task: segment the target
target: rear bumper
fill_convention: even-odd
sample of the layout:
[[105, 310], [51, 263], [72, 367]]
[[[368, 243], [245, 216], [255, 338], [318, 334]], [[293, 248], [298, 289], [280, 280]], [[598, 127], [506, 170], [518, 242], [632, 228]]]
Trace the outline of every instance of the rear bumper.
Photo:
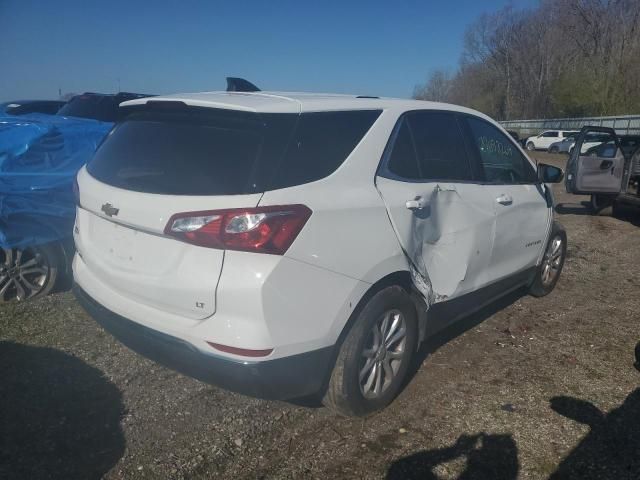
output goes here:
[[188, 342], [136, 323], [109, 310], [97, 302], [76, 284], [73, 288], [75, 296], [84, 309], [106, 330], [132, 350], [162, 365], [207, 383], [213, 384], [232, 391], [260, 398], [271, 399], [289, 399], [302, 397], [318, 393], [323, 387], [328, 375], [333, 358], [333, 347], [328, 347], [304, 353], [276, 359], [256, 362], [239, 362], [204, 353]]

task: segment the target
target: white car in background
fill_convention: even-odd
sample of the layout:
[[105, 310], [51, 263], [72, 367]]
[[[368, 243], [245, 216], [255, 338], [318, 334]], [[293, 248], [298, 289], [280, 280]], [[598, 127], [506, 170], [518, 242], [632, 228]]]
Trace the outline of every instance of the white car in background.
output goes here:
[[387, 406], [399, 392], [420, 343], [428, 336], [511, 291], [524, 287], [535, 297], [549, 294], [558, 280], [566, 253], [566, 234], [553, 219], [553, 200], [547, 183], [562, 180], [561, 169], [532, 162], [498, 124], [479, 112], [457, 106], [411, 100], [315, 94], [208, 92], [135, 100], [122, 104], [129, 116], [112, 130], [90, 163], [78, 173], [78, 207], [74, 235], [77, 251], [73, 264], [76, 296], [95, 319], [127, 345], [154, 360], [207, 382], [258, 397], [285, 399], [320, 394], [325, 404], [345, 415], [363, 415]]
[[530, 151], [537, 150], [548, 150], [553, 143], [561, 141], [569, 137], [575, 136], [578, 132], [574, 131], [556, 130], [547, 130], [536, 136], [528, 137], [525, 143], [526, 149]]

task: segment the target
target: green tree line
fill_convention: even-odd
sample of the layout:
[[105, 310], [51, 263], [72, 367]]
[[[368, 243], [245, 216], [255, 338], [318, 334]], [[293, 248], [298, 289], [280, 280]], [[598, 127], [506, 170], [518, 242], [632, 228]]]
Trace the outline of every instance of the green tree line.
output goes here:
[[529, 10], [517, 10], [507, 7], [496, 12], [484, 14], [468, 27], [465, 34], [463, 51], [456, 71], [434, 70], [424, 84], [416, 86], [414, 98], [460, 104], [479, 110], [499, 120], [604, 115], [640, 114], [640, 0], [541, 0], [536, 8]]

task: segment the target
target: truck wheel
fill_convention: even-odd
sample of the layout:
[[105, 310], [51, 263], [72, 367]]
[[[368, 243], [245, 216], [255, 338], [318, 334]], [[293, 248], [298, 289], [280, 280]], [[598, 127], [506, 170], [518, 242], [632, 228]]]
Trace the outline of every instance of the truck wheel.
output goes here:
[[34, 246], [22, 248], [0, 249], [0, 303], [11, 301], [23, 301], [46, 295], [51, 292], [56, 282], [59, 269], [63, 268], [63, 255], [57, 245], [53, 244]]
[[390, 286], [375, 294], [358, 314], [339, 351], [323, 401], [324, 405], [344, 416], [363, 416], [386, 407], [395, 397], [403, 386], [407, 372], [417, 347], [418, 336], [417, 319], [414, 305], [408, 294], [400, 286]]
[[526, 149], [529, 151], [531, 151], [535, 150], [535, 146], [533, 142], [528, 142], [526, 145]]
[[564, 228], [555, 221], [552, 226], [552, 230], [545, 251], [542, 261], [536, 272], [534, 280], [530, 287], [529, 292], [533, 297], [541, 297], [549, 294], [555, 287], [563, 267], [565, 261], [567, 245], [567, 237]]
[[591, 210], [594, 215], [612, 215], [613, 205], [615, 201], [615, 197], [610, 195], [592, 194], [590, 198], [590, 206]]

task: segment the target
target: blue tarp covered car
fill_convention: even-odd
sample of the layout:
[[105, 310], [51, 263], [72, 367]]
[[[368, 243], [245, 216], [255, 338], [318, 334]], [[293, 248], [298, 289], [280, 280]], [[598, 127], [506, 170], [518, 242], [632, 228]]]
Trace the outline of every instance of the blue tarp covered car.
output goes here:
[[[86, 93], [75, 96], [53, 115], [10, 111], [3, 112], [0, 104], [0, 302], [11, 300], [24, 300], [48, 293], [58, 282], [59, 276], [68, 279], [70, 260], [73, 254], [72, 231], [75, 214], [73, 186], [76, 173], [91, 157], [102, 140], [122, 114], [118, 104], [131, 99], [149, 96], [145, 94], [120, 92], [116, 94]], [[33, 108], [34, 101], [20, 102]]]
[[70, 234], [75, 213], [72, 186], [76, 173], [92, 156], [98, 145], [111, 128], [112, 123], [86, 119], [40, 114], [31, 114], [26, 116], [16, 117], [6, 116], [0, 117], [0, 248], [11, 248], [42, 244], [62, 239]]
[[71, 237], [75, 213], [75, 205], [72, 187], [77, 171], [90, 159], [100, 142], [112, 127], [113, 123], [82, 118], [37, 114], [19, 116], [0, 115], [0, 249], [0, 302], [14, 298], [21, 300], [42, 290], [43, 285], [49, 278], [52, 265], [43, 265], [43, 256], [52, 256], [51, 243], [58, 244]]

